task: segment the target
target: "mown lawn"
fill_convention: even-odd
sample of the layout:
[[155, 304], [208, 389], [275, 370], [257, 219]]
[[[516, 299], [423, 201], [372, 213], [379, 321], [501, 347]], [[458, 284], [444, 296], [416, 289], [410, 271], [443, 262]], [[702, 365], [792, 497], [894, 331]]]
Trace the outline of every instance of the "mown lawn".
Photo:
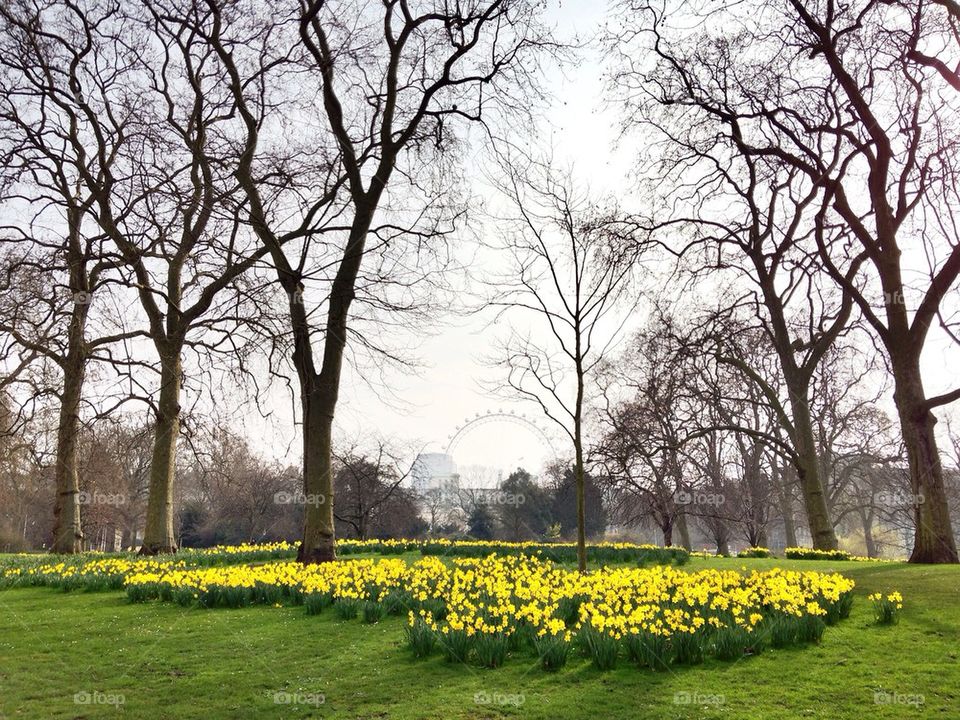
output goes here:
[[[302, 608], [186, 609], [168, 603], [130, 604], [122, 593], [65, 593], [41, 587], [0, 591], [0, 720], [19, 718], [375, 718], [652, 718], [753, 718], [767, 720], [794, 718], [960, 718], [960, 568], [883, 564], [730, 559], [693, 561], [684, 568], [723, 567], [758, 569], [776, 566], [842, 572], [857, 581], [857, 598], [851, 618], [827, 630], [821, 645], [765, 652], [733, 663], [710, 661], [701, 666], [657, 673], [636, 669], [623, 660], [615, 671], [600, 673], [578, 657], [559, 674], [546, 674], [529, 655], [510, 658], [502, 669], [490, 670], [444, 662], [439, 656], [416, 662], [403, 644], [403, 618], [390, 618], [376, 625], [338, 620], [331, 611], [310, 618]], [[875, 627], [867, 593], [899, 589], [907, 600], [900, 625]]]

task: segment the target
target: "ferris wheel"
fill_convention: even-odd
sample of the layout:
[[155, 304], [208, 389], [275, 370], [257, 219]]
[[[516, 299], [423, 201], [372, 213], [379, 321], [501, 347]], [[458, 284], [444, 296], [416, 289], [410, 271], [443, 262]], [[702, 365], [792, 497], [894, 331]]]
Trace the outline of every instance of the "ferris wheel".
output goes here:
[[445, 451], [447, 455], [453, 456], [460, 443], [469, 435], [476, 430], [486, 425], [501, 423], [507, 423], [522, 427], [538, 438], [546, 449], [551, 453], [551, 457], [556, 457], [558, 453], [547, 431], [533, 420], [522, 413], [518, 414], [513, 411], [496, 410], [484, 413], [478, 413], [457, 426], [448, 438], [448, 442]]

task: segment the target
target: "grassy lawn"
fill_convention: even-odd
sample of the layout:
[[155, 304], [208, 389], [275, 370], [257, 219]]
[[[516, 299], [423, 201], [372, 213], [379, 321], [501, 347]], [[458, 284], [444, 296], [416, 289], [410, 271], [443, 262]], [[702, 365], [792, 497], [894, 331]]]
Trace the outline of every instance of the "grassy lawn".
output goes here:
[[[532, 656], [511, 657], [499, 670], [445, 663], [440, 656], [415, 661], [403, 643], [403, 618], [389, 618], [375, 625], [338, 620], [333, 612], [307, 617], [303, 608], [189, 609], [162, 603], [130, 604], [121, 592], [65, 593], [45, 588], [19, 588], [0, 592], [0, 719], [29, 718], [299, 718], [621, 718], [863, 718], [960, 718], [960, 568], [862, 563], [721, 559], [690, 561], [685, 570], [715, 567], [762, 569], [776, 566], [842, 572], [857, 581], [857, 600], [850, 618], [828, 629], [820, 645], [773, 651], [732, 663], [709, 660], [700, 666], [657, 673], [635, 668], [623, 659], [615, 671], [601, 673], [579, 657], [556, 675], [542, 671]], [[907, 601], [900, 625], [874, 627], [868, 593], [898, 589]], [[75, 702], [78, 692], [81, 700], [96, 693], [98, 702]], [[286, 705], [274, 698], [300, 700]]]

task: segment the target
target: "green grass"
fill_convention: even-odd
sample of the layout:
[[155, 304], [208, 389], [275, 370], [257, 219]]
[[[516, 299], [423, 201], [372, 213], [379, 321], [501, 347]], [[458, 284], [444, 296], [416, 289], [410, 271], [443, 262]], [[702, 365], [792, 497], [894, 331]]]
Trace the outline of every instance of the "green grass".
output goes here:
[[[960, 568], [843, 562], [732, 558], [690, 561], [685, 571], [709, 567], [761, 569], [779, 567], [842, 572], [857, 581], [857, 599], [851, 617], [826, 631], [821, 645], [775, 650], [729, 664], [711, 660], [700, 666], [657, 673], [638, 669], [623, 660], [614, 672], [598, 672], [576, 654], [560, 673], [544, 673], [531, 656], [510, 657], [503, 668], [488, 670], [447, 663], [438, 654], [417, 662], [403, 643], [403, 618], [388, 618], [374, 625], [338, 620], [334, 612], [308, 617], [303, 608], [189, 609], [162, 603], [130, 604], [120, 592], [66, 593], [46, 588], [17, 588], [0, 592], [0, 718], [275, 718], [620, 718], [752, 718], [768, 720], [794, 718], [960, 718]], [[906, 604], [899, 626], [875, 627], [868, 593], [895, 589], [904, 593]], [[124, 697], [122, 706], [75, 703], [75, 693], [96, 693]], [[275, 693], [297, 694], [312, 703], [275, 704]], [[895, 694], [901, 703], [876, 704], [877, 692]], [[920, 706], [902, 703], [922, 695]]]

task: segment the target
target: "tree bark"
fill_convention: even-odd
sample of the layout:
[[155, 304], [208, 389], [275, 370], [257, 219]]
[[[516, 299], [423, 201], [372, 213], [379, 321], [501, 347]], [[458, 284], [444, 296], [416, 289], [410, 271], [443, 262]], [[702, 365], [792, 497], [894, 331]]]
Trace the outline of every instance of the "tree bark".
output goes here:
[[673, 521], [667, 520], [661, 527], [665, 547], [672, 547], [673, 541]]
[[[78, 458], [78, 440], [80, 425], [80, 407], [86, 360], [80, 348], [71, 347], [62, 366], [64, 375], [57, 434], [57, 451], [55, 465], [56, 496], [54, 510], [53, 542], [50, 550], [54, 553], [72, 554], [83, 551], [83, 538], [77, 462]], [[70, 346], [77, 342], [82, 343], [82, 323], [75, 317], [71, 325]]]
[[585, 473], [583, 463], [582, 441], [580, 435], [579, 421], [576, 430], [576, 458], [574, 471], [575, 475], [577, 510], [577, 546], [578, 568], [581, 573], [586, 572], [587, 566], [585, 528]]
[[794, 425], [794, 445], [796, 452], [795, 463], [814, 549], [827, 550], [836, 550], [839, 544], [828, 511], [825, 492], [820, 474], [812, 422], [810, 415], [807, 389], [788, 384]]
[[174, 343], [160, 352], [161, 382], [150, 472], [150, 486], [143, 542], [139, 552], [143, 555], [155, 555], [161, 553], [173, 553], [177, 551], [177, 542], [174, 529], [173, 497], [176, 461], [176, 454], [180, 423], [180, 396], [182, 377], [181, 345]]
[[[583, 418], [584, 380], [585, 374], [583, 362], [583, 355], [580, 320], [578, 316], [575, 322], [575, 364], [577, 380], [577, 389], [574, 408], [574, 418], [575, 479], [577, 500], [577, 520], [578, 526], [577, 541], [578, 568], [581, 573], [585, 573], [587, 569], [586, 540], [585, 531], [585, 476], [583, 450]], [[579, 297], [577, 301], [579, 309]]]
[[83, 551], [83, 537], [78, 474], [78, 443], [80, 427], [80, 408], [88, 355], [85, 335], [90, 303], [89, 281], [79, 239], [79, 223], [76, 210], [72, 208], [67, 214], [71, 230], [68, 249], [68, 260], [70, 264], [70, 287], [74, 297], [68, 330], [66, 355], [60, 365], [63, 377], [57, 434], [57, 451], [55, 465], [56, 496], [54, 506], [53, 540], [50, 552], [71, 554]]
[[335, 560], [335, 534], [333, 506], [332, 459], [332, 434], [333, 412], [321, 391], [316, 389], [304, 393], [302, 405], [304, 423], [303, 428], [304, 518], [304, 531], [301, 545], [298, 551], [298, 560], [303, 563], [319, 563]]
[[759, 547], [766, 548], [768, 545], [768, 538], [767, 533], [765, 528], [761, 527], [757, 532], [757, 536], [756, 543], [755, 547]]
[[776, 488], [778, 495], [781, 514], [783, 520], [785, 540], [786, 547], [797, 547], [796, 529], [791, 494], [788, 489], [786, 476], [787, 468], [778, 462], [776, 470]]
[[[290, 309], [295, 338], [294, 363], [297, 368], [303, 398], [304, 428], [304, 486], [308, 501], [305, 505], [303, 538], [298, 553], [298, 560], [305, 564], [335, 561], [334, 493], [332, 471], [332, 428], [339, 391], [350, 306], [355, 296], [354, 286], [363, 258], [366, 239], [376, 206], [377, 195], [357, 208], [346, 248], [332, 285], [327, 317], [322, 365], [319, 374], [314, 369], [309, 322], [302, 302], [291, 294]], [[297, 290], [303, 292], [298, 279]]]
[[894, 400], [896, 404], [909, 466], [909, 472], [915, 512], [915, 533], [914, 548], [909, 560], [914, 563], [958, 563], [958, 555], [943, 480], [943, 471], [934, 430], [937, 420], [926, 404], [926, 398], [917, 355], [904, 353], [894, 355], [892, 364], [895, 385]]
[[868, 558], [876, 558], [878, 555], [875, 541], [872, 530], [872, 512], [868, 513], [861, 510], [860, 514], [864, 535], [865, 548]]

